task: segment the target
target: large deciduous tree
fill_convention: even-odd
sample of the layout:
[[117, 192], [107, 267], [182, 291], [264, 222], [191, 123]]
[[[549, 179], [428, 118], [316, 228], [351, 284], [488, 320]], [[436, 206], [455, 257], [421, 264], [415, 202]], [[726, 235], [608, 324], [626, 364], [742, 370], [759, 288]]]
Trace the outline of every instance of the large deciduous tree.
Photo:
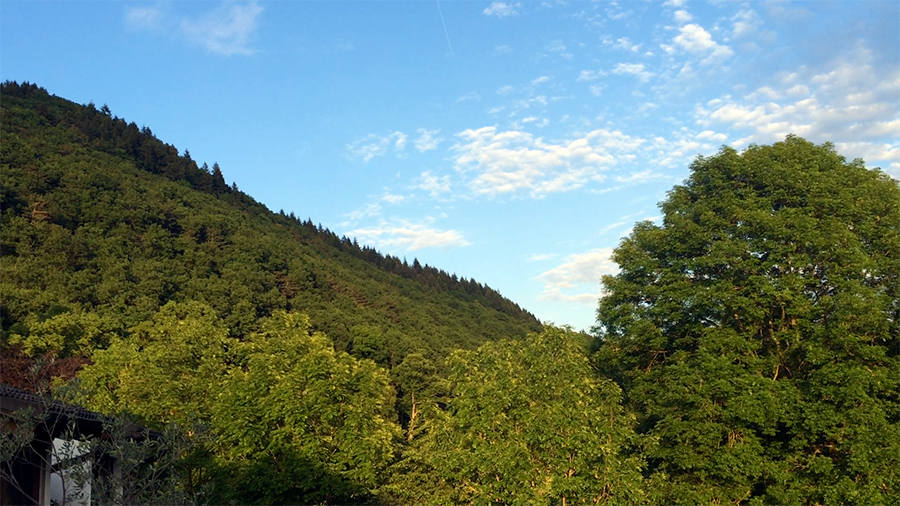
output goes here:
[[828, 144], [818, 146], [793, 136], [771, 146], [752, 146], [741, 153], [725, 147], [715, 156], [695, 160], [689, 180], [673, 189], [662, 204], [663, 224], [639, 223], [613, 254], [621, 273], [603, 278], [606, 292], [598, 307], [598, 363], [623, 385], [629, 405], [638, 413], [641, 431], [658, 438], [659, 445], [648, 455], [656, 501], [685, 503], [900, 504], [900, 297], [900, 193], [897, 182], [877, 170], [867, 170], [860, 159], [849, 163]]
[[611, 381], [598, 378], [589, 363], [584, 337], [564, 329], [547, 328], [543, 333], [532, 335], [521, 341], [505, 340], [483, 344], [477, 351], [457, 351], [448, 359], [450, 393], [444, 408], [431, 415], [397, 467], [392, 486], [395, 497], [401, 504], [634, 504], [643, 501], [639, 460], [624, 455], [624, 450], [636, 442], [632, 421], [621, 406], [621, 390]]
[[199, 427], [202, 436], [196, 439], [186, 487], [205, 490], [211, 503], [282, 504], [361, 501], [372, 495], [384, 479], [383, 472], [393, 459], [400, 433], [393, 407], [396, 398], [387, 373], [370, 360], [358, 360], [344, 352], [336, 352], [330, 339], [321, 333], [311, 331], [308, 316], [279, 310], [260, 322], [260, 330], [242, 339], [231, 338], [211, 307], [196, 302], [166, 304], [151, 321], [135, 326], [128, 337], [114, 340], [108, 349], [94, 352], [93, 362], [78, 374], [77, 402], [104, 413], [130, 413], [156, 428], [173, 422], [191, 438]]
[[401, 432], [393, 408], [396, 397], [387, 373], [370, 360], [358, 360], [345, 352], [335, 351], [333, 344], [323, 333], [312, 332], [306, 315], [281, 311], [263, 321], [259, 332], [252, 335], [237, 351], [241, 363], [230, 370], [214, 408], [212, 423], [216, 435], [217, 459], [227, 471], [233, 487], [228, 494], [213, 497], [215, 503], [234, 499], [246, 503], [276, 504], [347, 503], [366, 500], [384, 480], [383, 472], [393, 459]]

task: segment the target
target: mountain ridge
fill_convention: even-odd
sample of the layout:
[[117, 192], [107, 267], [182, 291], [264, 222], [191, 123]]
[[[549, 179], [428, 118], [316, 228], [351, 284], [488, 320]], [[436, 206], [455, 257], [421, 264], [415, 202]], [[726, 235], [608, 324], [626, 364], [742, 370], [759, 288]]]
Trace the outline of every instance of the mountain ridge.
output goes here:
[[[213, 307], [236, 337], [253, 331], [258, 320], [281, 308], [308, 313], [315, 329], [329, 334], [337, 347], [390, 366], [414, 350], [439, 359], [450, 349], [474, 347], [489, 339], [523, 336], [542, 327], [538, 318], [484, 284], [429, 266], [388, 255], [291, 214], [272, 211], [239, 190], [237, 184], [227, 185], [217, 162], [211, 169], [156, 138], [149, 129], [113, 116], [108, 106], [81, 105], [50, 94], [34, 84], [5, 82], [0, 89], [2, 132], [0, 267], [3, 289], [0, 313], [3, 348], [55, 331], [46, 327], [66, 313], [76, 322], [60, 331], [66, 344], [54, 350], [35, 348], [31, 354], [53, 351], [59, 357], [78, 355], [74, 341], [97, 339], [97, 347], [148, 318], [168, 301], [198, 300]], [[95, 314], [105, 326], [101, 337], [88, 338], [87, 314]]]

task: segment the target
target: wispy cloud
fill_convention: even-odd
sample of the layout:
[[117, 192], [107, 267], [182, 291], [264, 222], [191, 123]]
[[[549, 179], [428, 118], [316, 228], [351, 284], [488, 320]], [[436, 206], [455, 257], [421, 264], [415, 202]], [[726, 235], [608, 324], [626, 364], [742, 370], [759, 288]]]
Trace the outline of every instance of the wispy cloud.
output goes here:
[[603, 74], [597, 71], [589, 70], [582, 70], [576, 80], [579, 81], [593, 81], [599, 78]]
[[543, 273], [536, 278], [544, 283], [542, 298], [553, 300], [596, 304], [600, 296], [600, 281], [603, 275], [618, 273], [618, 266], [611, 259], [613, 248], [599, 248], [583, 253], [570, 255], [558, 266]]
[[164, 17], [164, 13], [159, 5], [144, 7], [129, 7], [125, 9], [125, 19], [127, 26], [136, 29], [141, 29], [146, 30], [159, 28], [163, 21]]
[[648, 81], [653, 75], [652, 73], [646, 70], [644, 64], [640, 63], [620, 63], [611, 71], [615, 74], [620, 75], [633, 75], [639, 79], [642, 83]]
[[751, 143], [767, 143], [783, 139], [786, 134], [793, 133], [817, 142], [834, 141], [845, 156], [864, 158], [868, 163], [889, 164], [885, 168], [895, 175], [900, 175], [900, 143], [897, 136], [900, 126], [900, 73], [896, 69], [884, 70], [875, 66], [869, 51], [862, 46], [834, 60], [825, 68], [817, 71], [802, 67], [793, 72], [782, 74], [773, 82], [738, 98], [726, 95], [699, 106], [695, 112], [698, 124], [702, 126], [718, 125], [745, 133], [745, 137], [733, 141], [734, 145], [741, 146]]
[[347, 144], [346, 148], [352, 158], [357, 158], [366, 163], [377, 157], [387, 154], [392, 148], [399, 155], [404, 151], [408, 137], [407, 135], [398, 131], [388, 135], [370, 134], [355, 141], [353, 143]]
[[519, 194], [526, 193], [533, 197], [540, 198], [551, 193], [569, 191], [580, 188], [591, 181], [601, 181], [604, 177], [602, 173], [616, 163], [618, 152], [636, 150], [643, 141], [618, 132], [603, 129], [593, 131], [573, 140], [550, 142], [522, 130], [498, 131], [496, 127], [484, 127], [476, 130], [470, 129], [457, 134], [459, 141], [453, 148], [456, 154], [455, 163], [457, 172], [469, 178], [468, 185], [475, 194], [491, 197], [505, 194]]
[[631, 41], [628, 37], [624, 37], [617, 39], [614, 45], [615, 48], [624, 50], [632, 52], [636, 52], [640, 50], [641, 44], [636, 44]]
[[415, 147], [419, 152], [423, 152], [436, 149], [437, 147], [444, 139], [440, 137], [433, 137], [441, 130], [429, 130], [421, 128], [417, 130], [420, 135], [415, 142]]
[[510, 3], [498, 1], [495, 1], [488, 7], [483, 10], [483, 14], [490, 16], [492, 15], [501, 18], [518, 14], [517, 9], [521, 7], [521, 3]]
[[573, 54], [570, 52], [568, 52], [566, 47], [561, 40], [555, 40], [545, 46], [545, 50], [553, 53], [557, 53], [561, 57], [567, 59], [573, 58]]
[[482, 97], [476, 92], [472, 91], [462, 95], [457, 98], [456, 102], [459, 103], [473, 101], [480, 101]]
[[437, 197], [442, 194], [450, 192], [451, 188], [451, 184], [449, 176], [445, 175], [440, 176], [432, 174], [430, 171], [426, 171], [421, 173], [415, 186], [415, 188], [429, 192], [432, 197]]
[[679, 10], [674, 13], [674, 18], [676, 22], [680, 24], [684, 24], [692, 20], [693, 16], [685, 10]]
[[551, 77], [547, 76], [540, 76], [540, 77], [533, 79], [530, 84], [532, 87], [536, 87], [551, 80]]
[[406, 200], [406, 197], [402, 195], [392, 194], [387, 194], [382, 197], [381, 200], [387, 202], [391, 204], [398, 204]]
[[698, 56], [705, 56], [700, 63], [704, 65], [720, 62], [726, 59], [735, 53], [726, 45], [719, 44], [714, 40], [709, 32], [699, 25], [691, 23], [680, 27], [679, 33], [673, 40], [673, 45], [665, 45], [661, 46], [666, 52], [671, 53], [678, 49], [683, 50]]
[[431, 227], [429, 221], [422, 223], [415, 223], [405, 220], [396, 220], [391, 222], [383, 221], [377, 226], [366, 228], [360, 228], [349, 231], [346, 235], [358, 238], [360, 242], [372, 244], [389, 251], [416, 251], [428, 248], [452, 248], [470, 245], [461, 232], [454, 230], [441, 230]]
[[376, 203], [369, 203], [359, 209], [352, 211], [346, 215], [348, 219], [354, 221], [366, 218], [374, 217], [380, 215], [382, 208], [380, 204]]
[[186, 19], [181, 22], [181, 31], [190, 39], [213, 52], [229, 56], [236, 54], [250, 55], [256, 52], [250, 46], [250, 40], [258, 26], [258, 17], [264, 9], [255, 2], [245, 4], [231, 3], [225, 3], [197, 19]]

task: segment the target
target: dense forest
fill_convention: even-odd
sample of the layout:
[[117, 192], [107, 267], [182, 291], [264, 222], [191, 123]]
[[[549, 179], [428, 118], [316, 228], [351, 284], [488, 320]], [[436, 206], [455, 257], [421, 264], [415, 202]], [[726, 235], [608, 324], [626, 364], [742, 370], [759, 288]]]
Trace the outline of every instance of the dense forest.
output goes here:
[[387, 255], [285, 212], [276, 213], [226, 183], [219, 164], [199, 164], [143, 127], [113, 116], [109, 108], [75, 104], [28, 83], [6, 82], [0, 90], [0, 344], [2, 381], [166, 433], [169, 467], [134, 502], [208, 504], [899, 504], [900, 490], [900, 186], [880, 171], [841, 157], [830, 144], [818, 146], [793, 136], [773, 145], [723, 150], [693, 162], [690, 177], [662, 202], [663, 222], [640, 222], [614, 252], [621, 273], [605, 279], [592, 335], [545, 325], [494, 290], [474, 280]]

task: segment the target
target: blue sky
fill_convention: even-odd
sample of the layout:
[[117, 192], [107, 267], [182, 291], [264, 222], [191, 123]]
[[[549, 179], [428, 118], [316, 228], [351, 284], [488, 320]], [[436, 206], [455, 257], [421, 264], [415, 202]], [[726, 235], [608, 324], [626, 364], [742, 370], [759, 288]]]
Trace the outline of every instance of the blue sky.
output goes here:
[[546, 321], [588, 329], [593, 323], [601, 275], [616, 272], [608, 255], [638, 220], [659, 218], [658, 202], [687, 176], [691, 160], [727, 145], [737, 148], [778, 141], [791, 132], [818, 143], [832, 141], [840, 153], [900, 176], [900, 1], [802, 2], [701, 2], [694, 0], [595, 2], [467, 1], [335, 2], [31, 2], [7, 0], [0, 3], [0, 79], [35, 82], [57, 95], [82, 103], [108, 104], [114, 114], [144, 126], [200, 162], [219, 162], [227, 180], [275, 211], [292, 212], [389, 253], [487, 283]]

